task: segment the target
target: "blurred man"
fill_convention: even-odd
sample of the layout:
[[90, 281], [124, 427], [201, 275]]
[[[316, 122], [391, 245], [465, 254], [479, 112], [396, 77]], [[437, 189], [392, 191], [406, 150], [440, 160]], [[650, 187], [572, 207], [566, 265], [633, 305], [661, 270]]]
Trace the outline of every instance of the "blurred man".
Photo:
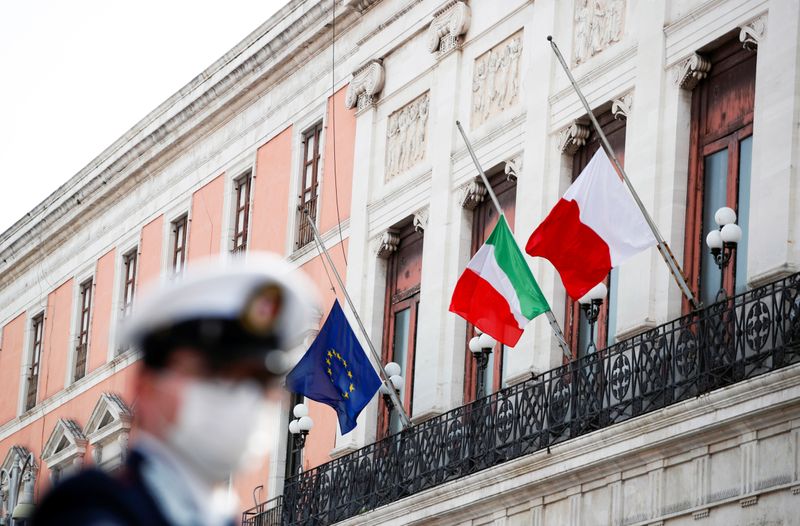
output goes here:
[[38, 507], [32, 523], [37, 526], [76, 524], [93, 526], [174, 525], [233, 525], [232, 509], [225, 502], [229, 477], [264, 450], [263, 435], [267, 402], [285, 368], [284, 351], [298, 344], [308, 327], [312, 305], [305, 279], [279, 260], [264, 260], [250, 255], [247, 265], [241, 260], [213, 269], [187, 271], [186, 275], [141, 303], [124, 329], [124, 341], [142, 350], [142, 363], [134, 381], [135, 421], [127, 463], [118, 473], [111, 475], [91, 469], [56, 486]]

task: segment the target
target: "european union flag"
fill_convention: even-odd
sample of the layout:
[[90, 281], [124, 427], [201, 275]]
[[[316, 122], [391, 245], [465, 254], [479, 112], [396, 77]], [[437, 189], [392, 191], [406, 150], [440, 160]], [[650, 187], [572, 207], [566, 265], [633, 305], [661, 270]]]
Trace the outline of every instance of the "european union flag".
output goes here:
[[338, 301], [336, 300], [320, 332], [303, 357], [286, 378], [286, 389], [330, 406], [337, 412], [341, 433], [345, 434], [355, 428], [357, 417], [379, 389], [381, 381], [352, 330]]

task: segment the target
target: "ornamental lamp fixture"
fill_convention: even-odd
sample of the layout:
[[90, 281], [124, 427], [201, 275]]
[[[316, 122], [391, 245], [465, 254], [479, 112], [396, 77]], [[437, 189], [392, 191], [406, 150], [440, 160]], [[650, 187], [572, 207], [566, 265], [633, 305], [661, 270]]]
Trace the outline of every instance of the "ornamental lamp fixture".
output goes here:
[[721, 301], [727, 298], [727, 294], [724, 287], [725, 270], [731, 260], [734, 252], [742, 237], [742, 230], [740, 226], [736, 224], [737, 214], [731, 207], [721, 207], [715, 213], [714, 218], [718, 228], [709, 232], [706, 238], [706, 243], [716, 264], [720, 270], [720, 288], [717, 294], [716, 301]]
[[476, 328], [476, 336], [470, 339], [469, 345], [469, 349], [473, 357], [476, 361], [477, 367], [477, 389], [476, 393], [477, 397], [485, 392], [485, 387], [486, 371], [488, 364], [490, 355], [497, 343], [494, 338]]
[[306, 438], [310, 431], [314, 425], [313, 419], [308, 415], [309, 411], [306, 405], [302, 403], [298, 403], [293, 409], [293, 414], [295, 418], [289, 424], [289, 431], [292, 435], [294, 440], [296, 449], [302, 449], [304, 446]]
[[589, 324], [589, 343], [587, 347], [587, 355], [596, 350], [595, 339], [595, 324], [599, 316], [602, 304], [608, 293], [606, 285], [601, 281], [591, 289], [583, 296], [578, 300], [580, 307], [583, 311]]
[[391, 393], [390, 388], [394, 390], [398, 395], [406, 380], [401, 376], [402, 370], [399, 364], [395, 362], [390, 362], [383, 367], [388, 377], [388, 382], [381, 383], [380, 392], [384, 401], [391, 412], [394, 408], [390, 393]]

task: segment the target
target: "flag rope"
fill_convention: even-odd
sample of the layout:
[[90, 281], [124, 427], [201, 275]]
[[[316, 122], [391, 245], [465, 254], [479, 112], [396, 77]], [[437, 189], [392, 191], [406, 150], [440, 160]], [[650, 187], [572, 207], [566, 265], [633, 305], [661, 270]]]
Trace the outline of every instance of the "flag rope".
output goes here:
[[[480, 164], [469, 140], [460, 122], [456, 119], [456, 125], [465, 143], [467, 149], [476, 167], [497, 211], [502, 216], [504, 216], [504, 212], [494, 191], [485, 173]], [[573, 356], [571, 351], [566, 341], [562, 330], [552, 311], [549, 308], [545, 313], [552, 331], [563, 353], [567, 359], [572, 360]]]
[[377, 363], [380, 374], [384, 383], [388, 389], [389, 396], [399, 415], [401, 424], [404, 430], [410, 428], [412, 425], [411, 421], [391, 382], [382, 362], [381, 357], [376, 350], [359, 315], [338, 271], [333, 262], [328, 250], [323, 241], [316, 226], [307, 209], [305, 209], [304, 214], [311, 227], [314, 239], [318, 247], [322, 250], [344, 296], [356, 320], [362, 334], [365, 339], [374, 359]]
[[658, 250], [664, 260], [682, 292], [687, 298], [695, 310], [699, 309], [700, 305], [688, 284], [684, 273], [669, 247], [659, 231], [657, 226], [638, 195], [613, 150], [607, 138], [586, 99], [579, 87], [557, 45], [551, 36], [547, 36], [550, 45], [586, 111], [591, 122], [600, 139], [601, 145], [629, 190], [657, 241]]

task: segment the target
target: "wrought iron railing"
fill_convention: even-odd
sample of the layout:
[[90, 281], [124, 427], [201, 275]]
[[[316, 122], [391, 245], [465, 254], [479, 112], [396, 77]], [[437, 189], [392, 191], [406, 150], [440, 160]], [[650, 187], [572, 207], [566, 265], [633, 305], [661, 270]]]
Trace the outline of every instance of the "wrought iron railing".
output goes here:
[[573, 362], [444, 414], [286, 480], [280, 517], [283, 525], [329, 524], [363, 513], [399, 499], [593, 431], [651, 412], [721, 387], [800, 362], [800, 273], [782, 280], [741, 294], [670, 322]]
[[282, 522], [282, 495], [258, 505], [248, 510], [243, 513], [242, 526], [281, 526]]

